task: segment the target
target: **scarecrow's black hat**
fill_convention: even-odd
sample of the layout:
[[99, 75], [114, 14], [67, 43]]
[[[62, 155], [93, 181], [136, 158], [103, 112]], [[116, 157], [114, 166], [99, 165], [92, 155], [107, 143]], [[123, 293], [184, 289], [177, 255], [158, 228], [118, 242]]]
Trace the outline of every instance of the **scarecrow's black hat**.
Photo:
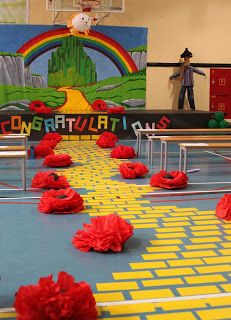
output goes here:
[[181, 58], [189, 57], [190, 59], [192, 56], [192, 54], [188, 49], [187, 47], [181, 55]]

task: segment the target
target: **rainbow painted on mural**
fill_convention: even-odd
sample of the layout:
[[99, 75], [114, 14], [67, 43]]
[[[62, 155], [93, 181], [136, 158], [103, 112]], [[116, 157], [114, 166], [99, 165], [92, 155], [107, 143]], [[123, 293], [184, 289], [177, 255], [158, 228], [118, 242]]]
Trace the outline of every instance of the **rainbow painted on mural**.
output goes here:
[[[99, 32], [91, 30], [88, 35], [81, 33], [77, 36], [82, 42], [83, 46], [89, 48], [96, 50], [101, 53], [108, 57], [116, 66], [122, 75], [139, 71], [138, 70], [137, 67], [133, 60], [127, 51], [117, 42], [113, 39]], [[60, 47], [62, 42], [63, 38], [71, 36], [71, 34], [68, 28], [60, 28], [55, 30], [45, 32], [31, 39], [21, 46], [17, 51], [17, 53], [21, 53], [24, 58], [25, 65], [29, 66], [34, 60], [46, 52], [57, 47]]]

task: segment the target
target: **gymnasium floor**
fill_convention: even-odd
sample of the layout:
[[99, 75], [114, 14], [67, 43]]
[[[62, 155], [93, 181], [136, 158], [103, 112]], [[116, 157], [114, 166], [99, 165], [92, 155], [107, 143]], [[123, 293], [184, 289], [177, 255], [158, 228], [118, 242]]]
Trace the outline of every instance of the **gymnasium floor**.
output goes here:
[[[84, 199], [86, 209], [80, 213], [72, 215], [46, 215], [38, 212], [37, 205], [42, 192], [20, 191], [14, 189], [20, 185], [20, 175], [14, 162], [1, 161], [0, 166], [1, 181], [0, 188], [12, 188], [12, 191], [1, 191], [0, 206], [1, 255], [0, 262], [0, 319], [16, 319], [11, 309], [14, 299], [14, 294], [20, 285], [35, 284], [40, 277], [53, 273], [56, 279], [57, 273], [62, 270], [69, 272], [79, 281], [83, 280], [90, 283], [98, 305], [99, 319], [134, 320], [204, 320], [231, 319], [231, 224], [218, 220], [214, 214], [215, 206], [224, 193], [201, 194], [201, 191], [231, 189], [231, 162], [204, 152], [190, 154], [189, 169], [199, 168], [200, 171], [189, 174], [189, 186], [185, 191], [198, 191], [193, 195], [185, 195], [167, 196], [166, 190], [155, 190], [148, 185], [151, 175], [159, 170], [159, 160], [157, 155], [153, 166], [149, 166], [150, 172], [145, 178], [136, 180], [122, 180], [118, 172], [118, 164], [127, 160], [110, 159], [110, 149], [101, 149], [92, 141], [62, 141], [56, 149], [56, 153], [66, 152], [71, 155], [75, 163], [71, 167], [58, 171], [66, 176], [72, 187], [76, 189]], [[110, 214], [114, 211], [134, 225], [134, 236], [128, 240], [122, 253], [110, 254], [92, 252], [84, 253], [77, 250], [72, 246], [71, 240], [76, 230], [82, 228], [83, 222], [89, 222], [91, 217]], [[28, 160], [28, 186], [37, 170], [46, 170], [42, 165], [42, 160]], [[170, 146], [170, 169], [177, 169], [178, 155], [176, 147]], [[146, 146], [143, 142], [143, 157], [131, 161], [141, 161], [147, 164], [145, 152]], [[120, 141], [120, 143], [135, 146], [135, 141]], [[157, 191], [162, 195], [156, 196]]]

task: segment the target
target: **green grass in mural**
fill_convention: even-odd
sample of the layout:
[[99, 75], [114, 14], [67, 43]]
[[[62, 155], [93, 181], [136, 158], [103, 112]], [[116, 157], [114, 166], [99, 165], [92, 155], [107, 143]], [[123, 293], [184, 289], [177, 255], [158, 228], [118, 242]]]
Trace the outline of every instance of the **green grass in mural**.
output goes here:
[[23, 87], [0, 85], [0, 106], [6, 104], [7, 104], [11, 101], [20, 100], [31, 100], [29, 101], [38, 100], [43, 101], [47, 106], [55, 108], [61, 105], [65, 102], [65, 93], [63, 92], [57, 92], [56, 89], [52, 88], [41, 88]]
[[128, 50], [130, 52], [143, 52], [141, 51], [147, 52], [147, 46], [146, 45], [142, 45]]
[[21, 53], [17, 53], [5, 52], [0, 52], [0, 56], [8, 56], [17, 57], [18, 56], [22, 57], [23, 55]]
[[[146, 96], [146, 76], [141, 74], [135, 75], [131, 74], [126, 76], [120, 77], [114, 77], [103, 80], [95, 84], [83, 87], [74, 87], [84, 93], [87, 100], [91, 103], [96, 99], [111, 100], [116, 103], [122, 104], [122, 101], [132, 99], [141, 99], [145, 100]], [[96, 90], [109, 85], [120, 85], [115, 88], [109, 90], [101, 91]]]

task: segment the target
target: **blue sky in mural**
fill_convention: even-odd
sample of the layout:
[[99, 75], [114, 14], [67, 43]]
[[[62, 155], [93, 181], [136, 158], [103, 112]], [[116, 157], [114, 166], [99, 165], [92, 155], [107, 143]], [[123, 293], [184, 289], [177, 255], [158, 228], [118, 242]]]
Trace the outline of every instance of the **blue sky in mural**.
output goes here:
[[[0, 25], [0, 52], [9, 52], [14, 53], [25, 43], [32, 38], [44, 32], [66, 26], [62, 25], [57, 25], [53, 26], [43, 25]], [[112, 38], [121, 44], [127, 50], [138, 46], [147, 44], [147, 28], [133, 27], [102, 26], [93, 26], [92, 29], [102, 33]], [[96, 65], [98, 81], [113, 76], [121, 76], [115, 65], [104, 55], [92, 49], [85, 48], [86, 53], [90, 56], [92, 60]], [[42, 74], [46, 77], [47, 73], [47, 63], [52, 51], [49, 51], [36, 59], [31, 65], [33, 73]]]

